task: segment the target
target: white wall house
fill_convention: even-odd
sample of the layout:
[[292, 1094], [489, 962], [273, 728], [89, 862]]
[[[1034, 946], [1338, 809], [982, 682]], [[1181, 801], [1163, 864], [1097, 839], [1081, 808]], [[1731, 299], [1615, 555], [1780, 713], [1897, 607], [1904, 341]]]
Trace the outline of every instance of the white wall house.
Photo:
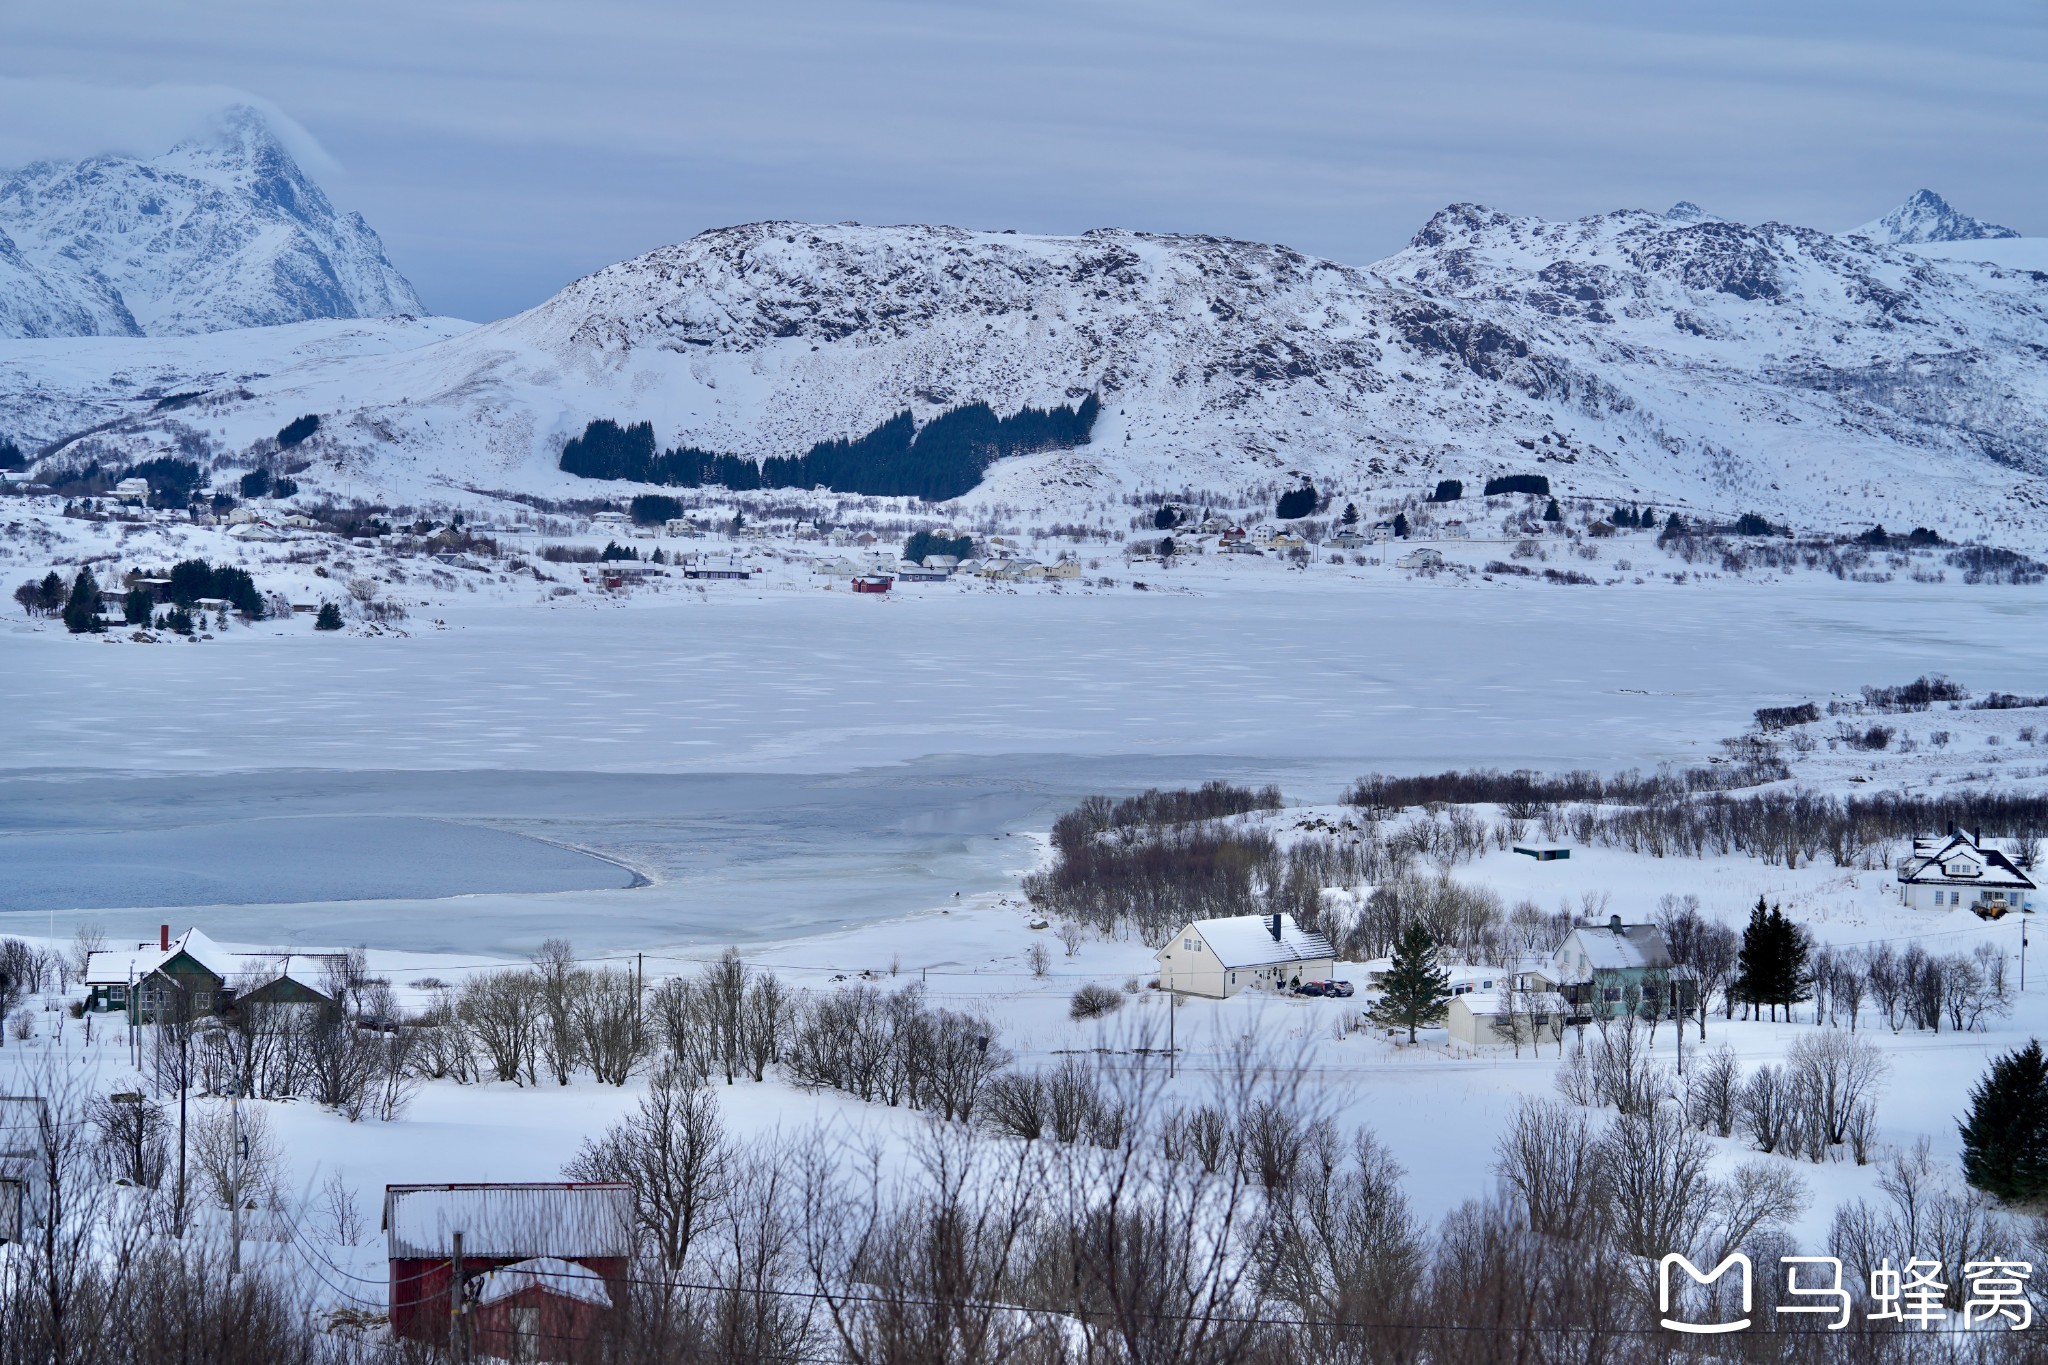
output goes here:
[[1520, 991], [1511, 996], [1498, 991], [1477, 991], [1454, 996], [1447, 1006], [1446, 1030], [1451, 1041], [1467, 1048], [1514, 1046], [1518, 1033], [1521, 1043], [1551, 1042], [1560, 1034], [1569, 1009], [1561, 996], [1547, 989]]
[[1300, 981], [1328, 979], [1334, 967], [1335, 949], [1325, 936], [1303, 930], [1290, 915], [1238, 916], [1192, 921], [1157, 952], [1161, 989], [1213, 998], [1228, 998], [1248, 988], [1282, 989]]
[[2036, 882], [2016, 864], [2021, 851], [2017, 840], [1984, 839], [1975, 831], [1957, 830], [1944, 837], [1915, 838], [1912, 853], [1901, 861], [1896, 875], [1901, 903], [1910, 908], [1943, 911], [1954, 908], [2017, 910], [2034, 908]]

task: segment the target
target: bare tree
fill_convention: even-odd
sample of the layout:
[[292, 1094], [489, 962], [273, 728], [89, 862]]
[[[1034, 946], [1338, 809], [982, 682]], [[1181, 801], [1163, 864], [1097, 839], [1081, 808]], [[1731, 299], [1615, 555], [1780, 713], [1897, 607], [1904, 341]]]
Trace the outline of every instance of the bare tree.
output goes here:
[[588, 1141], [564, 1169], [565, 1176], [578, 1181], [620, 1181], [633, 1185], [636, 1217], [667, 1270], [682, 1270], [697, 1239], [725, 1212], [733, 1159], [715, 1098], [705, 1088], [671, 1072], [657, 1076], [635, 1111], [599, 1138]]
[[263, 1106], [254, 1103], [235, 1106], [218, 1102], [200, 1107], [191, 1125], [190, 1141], [193, 1161], [203, 1187], [211, 1196], [215, 1208], [259, 1207], [274, 1199], [281, 1168], [281, 1152], [271, 1132]]
[[1591, 1123], [1585, 1112], [1554, 1101], [1525, 1099], [1520, 1103], [1496, 1146], [1495, 1170], [1510, 1191], [1525, 1227], [1541, 1235], [1569, 1241], [1599, 1236], [1607, 1206], [1599, 1155]]
[[530, 1085], [535, 1082], [535, 1056], [544, 1022], [544, 1005], [534, 976], [526, 971], [509, 970], [477, 975], [465, 985], [458, 1000], [458, 1014], [498, 1080]]
[[539, 1050], [558, 1085], [567, 1086], [582, 1059], [578, 1049], [579, 1033], [574, 1020], [578, 1001], [586, 987], [586, 975], [577, 967], [571, 943], [563, 938], [550, 938], [533, 954], [534, 976], [541, 1003]]
[[632, 971], [606, 968], [583, 974], [581, 984], [569, 1001], [568, 1023], [573, 1035], [573, 1048], [601, 1083], [623, 1086], [643, 1056], [643, 1033], [638, 1016], [638, 987]]
[[1723, 1138], [1730, 1137], [1736, 1120], [1739, 1101], [1743, 1088], [1741, 1069], [1732, 1050], [1725, 1044], [1695, 1064], [1686, 1079], [1686, 1106], [1688, 1114], [1695, 1126]]
[[1860, 1106], [1871, 1104], [1889, 1066], [1880, 1051], [1866, 1040], [1831, 1030], [1799, 1036], [1787, 1051], [1787, 1074], [1804, 1102], [1803, 1124], [1812, 1132], [1811, 1146], [1824, 1154], [1827, 1148], [1846, 1144], [1853, 1118]]

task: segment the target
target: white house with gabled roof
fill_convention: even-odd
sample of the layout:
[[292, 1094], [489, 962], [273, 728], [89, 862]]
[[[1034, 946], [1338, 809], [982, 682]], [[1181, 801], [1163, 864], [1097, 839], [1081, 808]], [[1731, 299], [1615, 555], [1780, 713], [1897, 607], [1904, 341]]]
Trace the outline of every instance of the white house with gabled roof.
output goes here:
[[1248, 988], [1280, 989], [1302, 981], [1328, 979], [1334, 968], [1335, 948], [1324, 935], [1302, 929], [1290, 914], [1221, 917], [1190, 922], [1157, 952], [1160, 986], [1164, 990], [1219, 999], [1231, 997]]
[[2037, 888], [2034, 879], [2016, 863], [2021, 851], [2017, 840], [1983, 839], [1977, 831], [1956, 829], [1944, 837], [1915, 838], [1912, 853], [1901, 860], [1896, 875], [1901, 903], [1909, 908], [1943, 911], [1963, 907], [1991, 913], [2031, 909]]

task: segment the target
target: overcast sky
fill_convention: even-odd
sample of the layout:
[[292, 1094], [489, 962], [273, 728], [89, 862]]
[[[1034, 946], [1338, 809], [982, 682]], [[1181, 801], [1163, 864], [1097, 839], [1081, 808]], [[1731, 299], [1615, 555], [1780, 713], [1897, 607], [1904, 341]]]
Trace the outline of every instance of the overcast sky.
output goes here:
[[0, 164], [101, 150], [155, 153], [227, 99], [263, 100], [304, 128], [296, 141], [338, 204], [363, 211], [434, 310], [483, 320], [530, 306], [581, 273], [704, 228], [763, 218], [911, 222], [1068, 233], [1102, 225], [1235, 234], [1362, 264], [1398, 248], [1437, 207], [1462, 199], [1555, 218], [1690, 199], [1719, 214], [1845, 228], [1870, 219], [1924, 185], [1975, 215], [2048, 236], [2048, 0], [1770, 0], [1694, 4], [1414, 0], [737, 0], [353, 0], [316, 6], [263, 0], [0, 0]]

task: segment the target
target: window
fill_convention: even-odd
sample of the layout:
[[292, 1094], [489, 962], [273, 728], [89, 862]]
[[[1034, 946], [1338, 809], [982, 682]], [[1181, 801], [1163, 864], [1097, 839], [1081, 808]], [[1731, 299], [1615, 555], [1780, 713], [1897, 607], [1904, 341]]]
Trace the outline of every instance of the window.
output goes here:
[[206, 1011], [210, 1009], [212, 997], [210, 992], [201, 991], [194, 994], [194, 1006], [197, 1011]]
[[1608, 1003], [1618, 1003], [1621, 995], [1619, 988], [1612, 987], [1604, 988], [1603, 995], [1603, 1000]]

